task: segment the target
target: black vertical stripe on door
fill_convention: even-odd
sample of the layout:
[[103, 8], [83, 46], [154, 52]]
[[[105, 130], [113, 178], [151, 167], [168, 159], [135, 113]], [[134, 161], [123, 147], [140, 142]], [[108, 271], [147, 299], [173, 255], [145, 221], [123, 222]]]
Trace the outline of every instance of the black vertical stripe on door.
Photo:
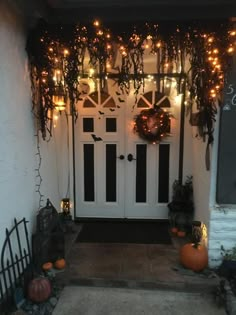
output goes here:
[[170, 149], [170, 145], [168, 144], [160, 144], [159, 147], [159, 175], [158, 202], [161, 203], [165, 203], [169, 201], [169, 161]]
[[117, 181], [117, 173], [116, 169], [117, 167], [116, 162], [117, 164], [116, 149], [116, 144], [106, 144], [106, 201], [109, 202], [116, 202], [116, 193], [117, 189], [116, 185]]
[[92, 118], [85, 117], [87, 118], [83, 118], [83, 132], [94, 132], [94, 119]]
[[147, 145], [145, 144], [137, 144], [136, 149], [136, 201], [137, 203], [146, 202], [147, 180]]
[[116, 132], [117, 130], [117, 125], [116, 118], [106, 118], [106, 132]]
[[95, 200], [94, 173], [94, 144], [84, 144], [84, 201], [93, 201]]

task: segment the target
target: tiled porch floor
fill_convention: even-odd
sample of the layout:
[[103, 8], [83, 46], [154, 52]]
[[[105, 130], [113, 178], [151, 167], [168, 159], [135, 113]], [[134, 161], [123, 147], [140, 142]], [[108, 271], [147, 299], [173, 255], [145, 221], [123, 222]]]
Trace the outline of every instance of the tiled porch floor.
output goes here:
[[207, 270], [202, 273], [197, 273], [184, 269], [179, 263], [179, 247], [187, 241], [173, 236], [171, 245], [136, 244], [80, 243], [72, 242], [68, 248], [66, 253], [67, 267], [63, 272], [57, 274], [56, 278], [59, 283], [63, 285], [87, 285], [102, 286], [125, 287], [148, 288], [156, 288], [186, 291], [212, 292], [216, 287], [219, 282], [219, 280], [213, 271]]

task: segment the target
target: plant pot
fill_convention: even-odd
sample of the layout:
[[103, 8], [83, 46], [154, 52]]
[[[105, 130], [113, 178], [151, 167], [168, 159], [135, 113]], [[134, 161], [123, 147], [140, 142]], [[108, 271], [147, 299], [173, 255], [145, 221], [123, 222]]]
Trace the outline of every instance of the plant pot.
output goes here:
[[236, 260], [230, 260], [224, 259], [222, 262], [221, 266], [219, 268], [219, 272], [220, 276], [227, 278], [229, 278], [234, 274], [236, 274]]

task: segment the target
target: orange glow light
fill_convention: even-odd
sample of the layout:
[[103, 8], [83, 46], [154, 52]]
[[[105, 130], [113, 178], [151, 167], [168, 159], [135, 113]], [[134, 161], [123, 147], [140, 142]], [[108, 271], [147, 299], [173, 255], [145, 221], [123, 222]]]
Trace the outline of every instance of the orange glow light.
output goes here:
[[231, 31], [230, 34], [230, 36], [235, 36], [236, 35], [236, 31]]

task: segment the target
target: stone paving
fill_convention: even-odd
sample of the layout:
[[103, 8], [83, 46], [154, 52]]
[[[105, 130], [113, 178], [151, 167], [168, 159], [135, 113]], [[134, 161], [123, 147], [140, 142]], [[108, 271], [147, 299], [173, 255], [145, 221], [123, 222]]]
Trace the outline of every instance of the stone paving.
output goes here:
[[173, 239], [173, 245], [149, 244], [130, 244], [74, 243], [66, 258], [67, 262], [67, 267], [63, 273], [58, 274], [57, 281], [64, 286], [67, 285], [85, 285], [102, 286], [123, 287], [154, 288], [167, 288], [175, 290], [197, 291], [212, 292], [218, 284], [219, 280], [217, 276], [213, 271], [209, 270], [199, 273], [183, 268], [179, 263], [179, 248], [184, 241]]
[[[117, 311], [119, 302], [123, 305], [128, 303], [125, 294], [130, 297], [134, 304], [141, 291], [147, 295], [146, 290], [153, 297], [154, 301], [151, 301], [150, 307], [155, 307], [155, 300], [162, 296], [166, 297], [163, 307], [158, 314], [169, 314], [169, 308], [165, 306], [169, 303], [179, 303], [179, 313], [176, 310], [175, 314], [186, 314], [188, 313], [181, 313], [184, 299], [191, 301], [195, 306], [195, 300], [206, 307], [213, 309], [216, 313], [210, 313], [199, 312], [204, 315], [217, 314], [225, 314], [223, 304], [219, 309], [215, 300], [215, 292], [220, 280], [216, 273], [212, 270], [207, 269], [203, 272], [197, 273], [182, 267], [179, 263], [179, 248], [188, 240], [172, 237], [172, 245], [148, 244], [123, 244], [79, 243], [75, 241], [78, 230], [74, 233], [68, 234], [66, 245], [66, 259], [67, 265], [64, 271], [55, 273], [55, 284], [57, 287], [64, 288], [54, 311], [52, 315], [95, 314], [122, 314]], [[117, 309], [109, 312], [108, 306], [104, 304], [103, 307], [108, 313], [92, 313], [92, 309], [96, 309], [97, 299], [93, 300], [95, 290], [102, 300], [102, 294], [110, 296], [111, 300], [120, 292], [118, 299], [113, 301], [117, 305]], [[68, 302], [66, 298], [67, 294], [66, 292], [70, 292], [71, 296], [84, 307], [84, 312], [81, 307], [79, 312], [69, 313]], [[50, 315], [54, 307], [46, 306], [52, 310], [49, 312], [43, 313], [43, 307], [34, 308], [36, 313], [25, 313], [28, 314]], [[84, 294], [84, 299], [88, 298], [93, 308], [86, 309], [85, 305], [82, 301], [78, 300]], [[142, 312], [142, 308], [148, 303], [144, 301], [143, 306], [133, 314], [156, 314], [154, 313]], [[207, 300], [206, 305], [202, 302], [204, 297]], [[230, 309], [233, 310], [233, 303], [231, 300]], [[77, 302], [71, 301], [72, 304]], [[65, 304], [63, 308], [61, 304]], [[232, 315], [236, 313], [228, 313]]]
[[146, 315], [174, 315], [172, 314], [179, 315], [226, 315], [224, 308], [218, 308], [214, 302], [211, 295], [202, 293], [196, 293], [156, 290], [131, 289], [123, 288], [84, 287], [72, 286], [67, 286], [63, 291], [56, 307], [53, 312], [53, 315]]

